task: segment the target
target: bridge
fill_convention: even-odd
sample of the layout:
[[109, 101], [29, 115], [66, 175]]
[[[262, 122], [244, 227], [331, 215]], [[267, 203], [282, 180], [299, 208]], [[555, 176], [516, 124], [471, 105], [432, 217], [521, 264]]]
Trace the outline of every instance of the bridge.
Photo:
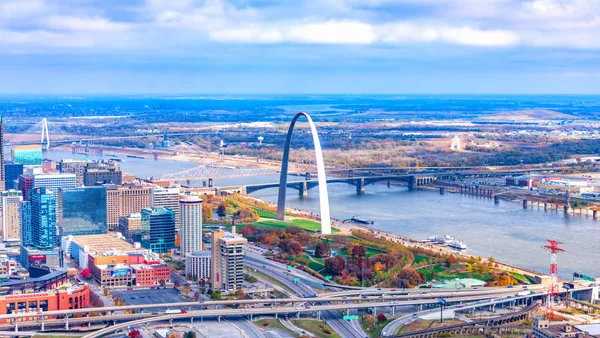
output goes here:
[[[414, 175], [384, 175], [380, 176], [351, 177], [331, 178], [326, 178], [326, 184], [342, 183], [352, 185], [356, 187], [357, 194], [363, 194], [365, 191], [365, 186], [371, 184], [384, 181], [389, 182], [393, 181], [406, 183], [410, 189], [432, 183], [436, 180], [436, 176]], [[286, 186], [299, 191], [300, 196], [304, 197], [308, 197], [308, 190], [318, 186], [320, 181], [316, 179], [307, 179], [309, 180], [287, 182]], [[260, 190], [272, 188], [279, 188], [281, 184], [277, 183], [256, 184], [244, 186], [245, 193], [249, 194]]]

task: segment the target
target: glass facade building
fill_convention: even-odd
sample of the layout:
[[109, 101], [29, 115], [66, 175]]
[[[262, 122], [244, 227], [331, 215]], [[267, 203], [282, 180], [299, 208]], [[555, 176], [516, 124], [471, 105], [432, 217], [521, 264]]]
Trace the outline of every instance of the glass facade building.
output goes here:
[[171, 249], [175, 248], [175, 214], [172, 210], [164, 208], [147, 208], [142, 210], [141, 214], [142, 220], [142, 246], [157, 253], [166, 253]]
[[31, 203], [28, 201], [22, 201], [21, 204], [21, 244], [24, 246], [28, 246], [32, 245], [32, 239], [31, 216]]
[[41, 249], [57, 247], [56, 224], [56, 207], [57, 205], [55, 196], [51, 190], [50, 190], [43, 187], [30, 190], [31, 215], [32, 245], [37, 248]]
[[10, 161], [5, 161], [4, 168], [5, 189], [7, 190], [14, 189], [18, 189], [17, 183], [14, 182], [18, 179], [19, 175], [23, 174], [23, 164]]
[[25, 146], [16, 146], [12, 148], [12, 161], [15, 162], [20, 163], [26, 166], [41, 166], [42, 162], [42, 149], [41, 145], [27, 145]]
[[107, 218], [106, 189], [102, 186], [94, 187], [66, 188], [60, 188], [58, 194], [58, 213], [57, 220], [61, 236], [74, 235], [85, 235], [102, 234], [107, 233]]

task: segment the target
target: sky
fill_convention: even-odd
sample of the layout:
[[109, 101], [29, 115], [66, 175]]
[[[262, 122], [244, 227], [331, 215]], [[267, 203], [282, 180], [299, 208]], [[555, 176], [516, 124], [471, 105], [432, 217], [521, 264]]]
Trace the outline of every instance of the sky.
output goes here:
[[503, 93], [600, 94], [600, 0], [0, 0], [0, 94], [112, 94], [239, 93], [258, 94], [281, 93], [406, 93]]

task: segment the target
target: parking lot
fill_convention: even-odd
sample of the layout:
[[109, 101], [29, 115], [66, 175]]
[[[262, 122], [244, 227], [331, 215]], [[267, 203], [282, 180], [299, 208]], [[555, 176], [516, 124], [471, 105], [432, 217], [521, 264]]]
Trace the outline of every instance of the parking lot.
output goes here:
[[[168, 288], [164, 289], [133, 290], [114, 290], [110, 292], [115, 298], [119, 298], [121, 300], [127, 305], [159, 304], [162, 303], [191, 302], [191, 300], [182, 298], [177, 289]], [[165, 308], [157, 308], [158, 311], [165, 311]], [[187, 311], [190, 308], [186, 308]]]

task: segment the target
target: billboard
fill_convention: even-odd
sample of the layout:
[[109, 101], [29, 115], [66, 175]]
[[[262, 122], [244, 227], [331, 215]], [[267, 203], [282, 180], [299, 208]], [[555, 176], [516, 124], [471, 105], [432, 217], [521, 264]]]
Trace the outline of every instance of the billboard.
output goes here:
[[120, 277], [131, 276], [131, 271], [128, 269], [115, 269], [110, 272], [110, 276], [113, 277]]
[[29, 258], [30, 265], [37, 265], [46, 264], [46, 255], [30, 255]]

